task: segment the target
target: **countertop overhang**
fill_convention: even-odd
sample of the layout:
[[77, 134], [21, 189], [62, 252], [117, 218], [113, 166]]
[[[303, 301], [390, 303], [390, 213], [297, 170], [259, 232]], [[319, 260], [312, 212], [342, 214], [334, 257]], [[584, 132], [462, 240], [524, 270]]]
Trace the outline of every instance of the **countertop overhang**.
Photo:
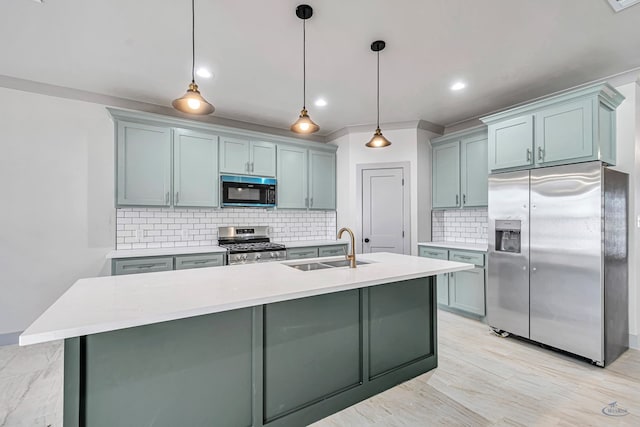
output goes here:
[[[358, 254], [358, 260], [371, 262], [352, 269], [344, 267], [312, 271], [300, 271], [285, 265], [293, 261], [263, 263], [139, 274], [79, 279], [19, 337], [20, 346], [99, 333], [254, 306], [435, 275], [450, 272], [472, 269], [472, 264], [388, 253]], [[308, 262], [344, 259], [344, 256], [303, 260]]]

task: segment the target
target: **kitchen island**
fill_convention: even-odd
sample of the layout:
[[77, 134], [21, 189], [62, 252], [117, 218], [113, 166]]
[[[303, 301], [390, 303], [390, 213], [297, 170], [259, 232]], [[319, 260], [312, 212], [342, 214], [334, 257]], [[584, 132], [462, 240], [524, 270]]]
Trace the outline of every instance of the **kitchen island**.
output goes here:
[[[365, 263], [354, 269], [342, 267], [304, 271], [288, 266], [302, 262], [281, 262], [85, 279], [79, 280], [20, 336], [21, 345], [65, 339], [64, 401], [64, 426], [152, 425], [157, 426], [303, 426], [436, 367], [437, 361], [435, 293], [434, 275], [473, 268], [469, 264], [385, 253], [358, 256]], [[322, 258], [323, 263], [342, 258]]]

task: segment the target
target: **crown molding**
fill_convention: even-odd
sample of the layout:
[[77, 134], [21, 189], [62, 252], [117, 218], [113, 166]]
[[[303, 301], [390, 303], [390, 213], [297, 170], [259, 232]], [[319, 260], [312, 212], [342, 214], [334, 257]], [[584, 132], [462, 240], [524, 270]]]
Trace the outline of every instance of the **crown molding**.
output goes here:
[[[444, 126], [439, 125], [425, 120], [417, 120], [415, 121], [407, 121], [383, 123], [380, 126], [383, 131], [391, 130], [410, 129], [421, 129], [441, 135], [444, 133]], [[375, 130], [375, 124], [367, 124], [365, 125], [361, 125], [347, 126], [330, 133], [326, 135], [325, 142], [329, 142], [351, 133], [372, 132]]]
[[4, 75], [0, 75], [0, 87], [56, 97], [92, 103], [104, 105], [104, 106], [155, 114], [193, 121], [211, 125], [244, 130], [304, 141], [305, 140], [324, 143], [327, 137], [319, 135], [293, 136], [290, 130], [261, 125], [217, 116], [195, 116], [182, 113], [168, 106], [144, 102], [108, 95], [28, 80]]

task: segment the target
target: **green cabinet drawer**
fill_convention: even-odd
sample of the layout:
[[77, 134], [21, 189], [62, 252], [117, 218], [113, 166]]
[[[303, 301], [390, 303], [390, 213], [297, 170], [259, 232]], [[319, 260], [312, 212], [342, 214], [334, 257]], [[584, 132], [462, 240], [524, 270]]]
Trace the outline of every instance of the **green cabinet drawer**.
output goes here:
[[304, 248], [291, 248], [286, 250], [287, 254], [287, 259], [296, 259], [313, 258], [318, 257], [318, 247], [306, 247]]
[[485, 257], [483, 253], [472, 252], [453, 250], [449, 251], [449, 260], [454, 261], [468, 263], [476, 265], [478, 267], [484, 267], [485, 263]]
[[121, 259], [114, 260], [112, 265], [113, 275], [138, 274], [143, 273], [165, 271], [173, 270], [173, 257], [153, 257], [149, 258]]
[[225, 265], [224, 253], [212, 254], [190, 255], [175, 256], [175, 269], [177, 270], [197, 268], [212, 267], [221, 266]]
[[321, 257], [333, 256], [344, 255], [347, 253], [347, 244], [343, 245], [339, 245], [325, 246], [319, 247], [318, 252], [318, 256]]
[[424, 257], [439, 259], [448, 260], [448, 250], [446, 249], [435, 248], [427, 246], [419, 246], [419, 256]]

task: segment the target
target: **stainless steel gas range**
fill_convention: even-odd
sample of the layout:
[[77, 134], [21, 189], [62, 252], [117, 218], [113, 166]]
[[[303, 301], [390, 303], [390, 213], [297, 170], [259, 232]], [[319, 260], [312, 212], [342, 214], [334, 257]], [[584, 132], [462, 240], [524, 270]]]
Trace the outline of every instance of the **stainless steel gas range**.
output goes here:
[[256, 263], [282, 260], [286, 260], [286, 253], [284, 245], [271, 242], [268, 233], [268, 226], [258, 226], [234, 227], [218, 227], [218, 245], [228, 250], [228, 264], [231, 265]]

